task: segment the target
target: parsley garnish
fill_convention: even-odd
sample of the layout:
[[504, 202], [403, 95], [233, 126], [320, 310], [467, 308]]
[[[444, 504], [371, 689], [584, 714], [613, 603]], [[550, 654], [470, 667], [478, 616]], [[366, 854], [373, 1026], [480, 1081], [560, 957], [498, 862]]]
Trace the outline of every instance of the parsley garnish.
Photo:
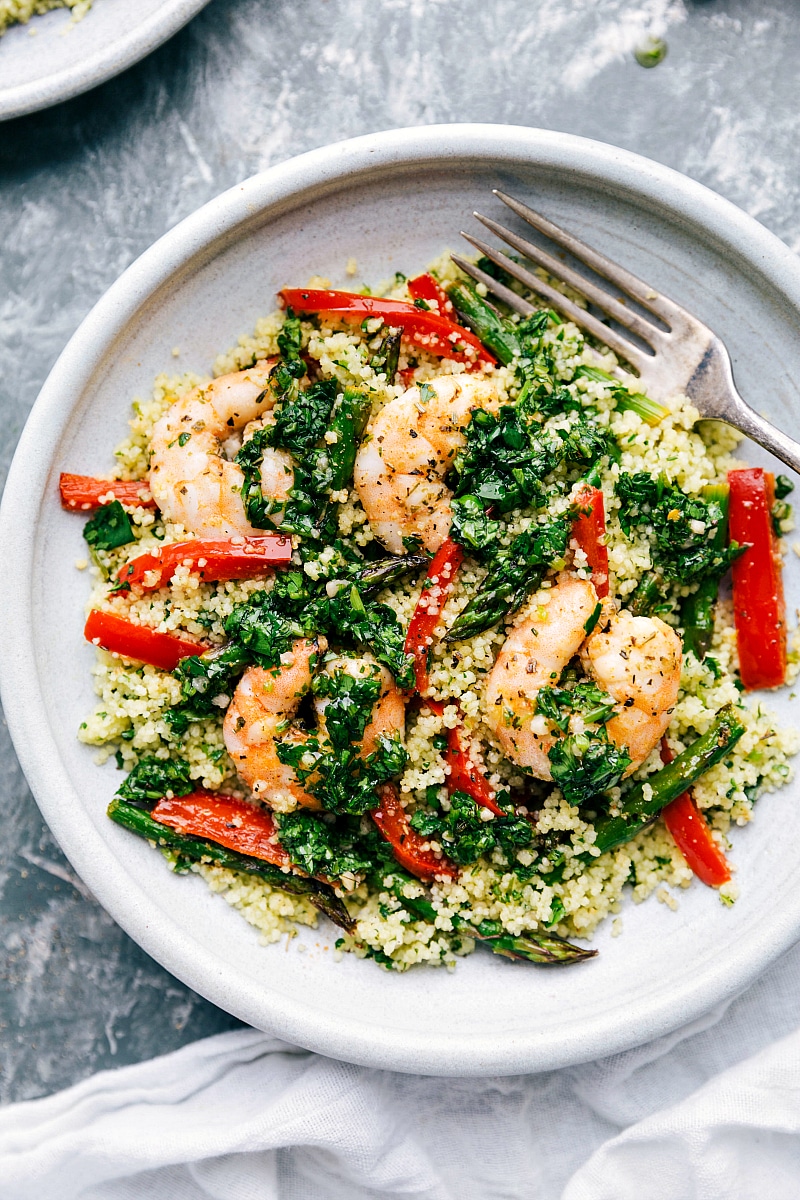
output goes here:
[[[89, 546], [94, 550], [108, 551], [131, 543], [135, 540], [131, 521], [120, 502], [115, 500], [109, 504], [101, 506], [93, 516], [89, 519], [84, 527], [83, 534]], [[109, 490], [114, 486], [110, 484]]]
[[578, 683], [573, 689], [557, 687], [542, 687], [537, 695], [537, 711], [555, 724], [563, 734], [567, 731], [571, 714], [580, 714], [584, 722], [591, 724], [601, 724], [607, 721], [615, 709], [615, 700], [593, 682]]
[[598, 730], [573, 734], [557, 739], [549, 751], [549, 758], [553, 780], [561, 789], [568, 804], [579, 805], [588, 802], [619, 783], [632, 761], [624, 748], [620, 748], [610, 741], [603, 725]]
[[450, 798], [449, 811], [416, 811], [410, 819], [411, 827], [422, 836], [433, 838], [440, 842], [446, 854], [460, 865], [467, 865], [497, 849], [501, 850], [509, 862], [513, 864], [517, 850], [532, 844], [535, 839], [535, 831], [530, 821], [524, 817], [517, 817], [510, 808], [508, 815], [487, 821], [482, 820], [479, 807], [473, 799], [465, 793], [456, 791]]
[[366, 664], [356, 677], [344, 668], [316, 675], [312, 684], [312, 693], [321, 701], [322, 714], [318, 731], [301, 740], [287, 738], [276, 743], [276, 751], [280, 762], [292, 767], [301, 783], [330, 812], [360, 815], [376, 805], [375, 787], [401, 773], [408, 756], [399, 741], [379, 735], [376, 748], [367, 758], [361, 757], [361, 742], [380, 693], [380, 669]]
[[633, 474], [621, 474], [616, 485], [621, 502], [619, 520], [627, 537], [636, 525], [651, 528], [654, 538], [654, 564], [667, 580], [680, 583], [690, 583], [705, 575], [713, 573], [721, 575], [745, 549], [733, 541], [725, 548], [714, 544], [718, 526], [726, 517], [718, 501], [687, 495], [678, 488], [667, 484], [662, 478], [641, 472]]
[[116, 795], [139, 807], [149, 809], [169, 792], [176, 796], [182, 796], [191, 792], [194, 786], [190, 778], [190, 768], [189, 763], [181, 759], [164, 760], [153, 757], [142, 758], [130, 773], [117, 791]]

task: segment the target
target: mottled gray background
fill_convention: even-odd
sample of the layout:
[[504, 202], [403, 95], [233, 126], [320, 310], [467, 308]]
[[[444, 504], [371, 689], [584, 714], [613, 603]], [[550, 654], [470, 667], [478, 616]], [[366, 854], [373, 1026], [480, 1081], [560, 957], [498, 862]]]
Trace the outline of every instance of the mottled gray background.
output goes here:
[[[722, 193], [765, 223], [794, 250], [800, 249], [800, 118], [797, 83], [800, 37], [795, 0], [345, 0], [214, 0], [188, 27], [148, 59], [107, 85], [59, 107], [0, 127], [0, 472], [6, 470], [23, 422], [50, 367], [82, 318], [123, 269], [157, 237], [221, 190], [298, 152], [350, 136], [398, 126], [460, 121], [507, 122], [563, 130], [619, 144], [675, 167]], [[3, 727], [0, 734], [0, 1100], [28, 1099], [57, 1090], [99, 1069], [141, 1059], [237, 1024], [168, 975], [121, 932], [77, 880], [39, 816]], [[669, 57], [652, 71], [638, 66], [631, 51], [648, 31], [665, 34]]]

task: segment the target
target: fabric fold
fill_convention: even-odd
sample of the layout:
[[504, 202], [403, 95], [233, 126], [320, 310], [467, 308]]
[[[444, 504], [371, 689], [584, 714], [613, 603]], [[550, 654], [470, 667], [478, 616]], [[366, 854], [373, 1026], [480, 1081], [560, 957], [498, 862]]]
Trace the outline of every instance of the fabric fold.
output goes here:
[[396, 1074], [335, 1062], [249, 1028], [215, 1036], [155, 1060], [96, 1075], [57, 1095], [0, 1109], [0, 1195], [5, 1200], [262, 1200], [642, 1200], [795, 1200], [800, 1193], [800, 947], [795, 947], [748, 991], [668, 1036], [622, 1054], [560, 1071], [483, 1079], [440, 1079]]

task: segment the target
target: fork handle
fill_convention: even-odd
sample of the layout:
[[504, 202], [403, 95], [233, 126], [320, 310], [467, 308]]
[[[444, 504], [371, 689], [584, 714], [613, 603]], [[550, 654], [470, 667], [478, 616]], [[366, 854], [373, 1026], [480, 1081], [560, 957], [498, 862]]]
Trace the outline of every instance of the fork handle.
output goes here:
[[726, 421], [778, 458], [795, 472], [800, 475], [800, 443], [777, 428], [748, 405], [739, 393], [734, 380], [731, 360], [724, 344], [716, 335], [712, 335], [701, 361], [695, 369], [686, 388], [687, 393], [697, 405], [702, 417]]
[[800, 444], [777, 428], [742, 401], [736, 408], [736, 418], [732, 423], [742, 432], [778, 458], [796, 473], [800, 475]]

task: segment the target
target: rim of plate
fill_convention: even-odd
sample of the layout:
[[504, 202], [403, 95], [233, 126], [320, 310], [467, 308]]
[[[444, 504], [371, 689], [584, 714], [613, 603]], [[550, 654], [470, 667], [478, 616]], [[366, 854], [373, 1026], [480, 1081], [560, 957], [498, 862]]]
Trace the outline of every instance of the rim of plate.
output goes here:
[[800, 312], [800, 262], [777, 237], [715, 192], [673, 170], [625, 150], [573, 135], [514, 126], [467, 124], [401, 129], [358, 137], [305, 153], [227, 190], [168, 232], [125, 271], [86, 317], [56, 362], [31, 412], [12, 464], [0, 511], [0, 555], [6, 568], [0, 575], [0, 682], [10, 732], [24, 771], [43, 814], [68, 858], [101, 904], [138, 944], [186, 984], [247, 1022], [309, 1049], [363, 1065], [434, 1075], [479, 1075], [552, 1069], [618, 1052], [684, 1025], [743, 988], [795, 941], [800, 933], [800, 890], [775, 913], [769, 940], [757, 924], [744, 925], [738, 954], [723, 962], [702, 962], [680, 993], [655, 990], [633, 1015], [611, 1006], [588, 1024], [560, 1031], [557, 1039], [538, 1032], [534, 1021], [529, 1034], [507, 1038], [491, 1027], [484, 1036], [436, 1046], [425, 1034], [347, 1023], [322, 1011], [271, 998], [268, 1012], [256, 982], [237, 978], [232, 988], [216, 957], [169, 920], [103, 842], [73, 788], [48, 723], [36, 662], [31, 604], [36, 528], [51, 463], [51, 450], [72, 418], [64, 397], [79, 398], [108, 349], [142, 305], [198, 256], [214, 257], [252, 222], [339, 189], [344, 180], [365, 180], [385, 170], [460, 161], [518, 163], [558, 169], [568, 178], [594, 178], [697, 229], [704, 239], [757, 271]]
[[[164, 0], [159, 8], [127, 34], [111, 42], [103, 48], [50, 75], [19, 85], [0, 89], [0, 120], [8, 120], [47, 108], [81, 94], [121, 73], [159, 47], [177, 32], [208, 4], [210, 0]], [[84, 20], [91, 21], [91, 10]]]

